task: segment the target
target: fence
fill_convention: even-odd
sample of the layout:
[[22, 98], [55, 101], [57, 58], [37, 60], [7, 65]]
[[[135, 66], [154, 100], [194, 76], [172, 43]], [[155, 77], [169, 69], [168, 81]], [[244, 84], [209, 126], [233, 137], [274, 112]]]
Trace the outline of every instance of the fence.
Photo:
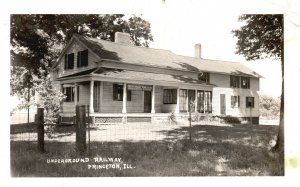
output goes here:
[[[172, 117], [167, 121], [159, 123], [141, 122], [132, 121], [125, 124], [114, 124], [114, 123], [103, 125], [104, 124], [91, 123], [92, 121], [89, 115], [89, 106], [77, 106], [76, 111], [76, 125], [68, 125], [44, 124], [42, 112], [39, 108], [35, 123], [25, 124], [11, 125], [11, 141], [24, 141], [45, 143], [45, 149], [47, 149], [47, 143], [59, 142], [64, 143], [72, 143], [78, 152], [86, 152], [91, 153], [101, 144], [102, 148], [108, 146], [124, 143], [149, 142], [153, 141], [158, 142], [173, 142], [182, 139], [191, 140], [191, 124], [187, 122], [183, 123], [177, 123], [173, 121]], [[39, 146], [39, 151], [40, 149], [43, 153], [44, 147]]]

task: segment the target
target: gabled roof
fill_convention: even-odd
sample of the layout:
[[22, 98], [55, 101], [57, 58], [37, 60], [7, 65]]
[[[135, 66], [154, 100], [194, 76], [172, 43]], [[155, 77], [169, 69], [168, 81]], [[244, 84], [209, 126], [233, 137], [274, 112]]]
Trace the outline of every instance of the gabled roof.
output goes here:
[[76, 34], [72, 38], [78, 40], [82, 43], [94, 53], [99, 56], [100, 59], [104, 59], [116, 61], [122, 63], [127, 63], [139, 65], [151, 66], [165, 68], [182, 70], [191, 71], [203, 71], [220, 73], [236, 75], [243, 75], [257, 77], [263, 77], [258, 74], [252, 70], [238, 62], [231, 62], [227, 61], [213, 60], [198, 58], [177, 55], [172, 52], [168, 50], [140, 47], [117, 43], [99, 39], [87, 37]]

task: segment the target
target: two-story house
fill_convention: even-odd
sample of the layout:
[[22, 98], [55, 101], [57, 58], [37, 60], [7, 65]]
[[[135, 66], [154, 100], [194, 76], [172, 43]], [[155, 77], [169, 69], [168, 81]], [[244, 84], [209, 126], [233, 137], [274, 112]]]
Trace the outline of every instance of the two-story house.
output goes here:
[[195, 44], [195, 57], [189, 57], [177, 55], [167, 50], [139, 47], [131, 45], [129, 34], [117, 32], [115, 38], [115, 42], [74, 35], [61, 54], [53, 67], [52, 75], [55, 82], [67, 97], [62, 105], [61, 121], [66, 121], [75, 116], [75, 105], [87, 105], [91, 116], [95, 123], [121, 123], [141, 121], [158, 121], [166, 118], [173, 111], [178, 120], [186, 118], [189, 109], [188, 104], [192, 100], [194, 104], [190, 110], [205, 115], [228, 116], [241, 118], [255, 123], [259, 123], [259, 98], [258, 93], [260, 75], [240, 63], [205, 59], [201, 58], [201, 44]]

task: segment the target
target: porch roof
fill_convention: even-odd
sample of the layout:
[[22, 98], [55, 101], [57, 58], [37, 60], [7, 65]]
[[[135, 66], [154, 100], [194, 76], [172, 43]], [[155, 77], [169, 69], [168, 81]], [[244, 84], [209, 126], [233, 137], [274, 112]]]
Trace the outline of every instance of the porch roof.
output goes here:
[[157, 73], [153, 73], [138, 71], [115, 69], [99, 67], [95, 68], [66, 76], [61, 77], [56, 80], [63, 80], [71, 78], [73, 79], [77, 77], [87, 76], [92, 77], [104, 78], [105, 80], [109, 79], [124, 80], [126, 83], [126, 80], [131, 80], [145, 82], [167, 83], [182, 83], [195, 84], [200, 85], [213, 86], [213, 84], [207, 83], [191, 77], [182, 75], [172, 75]]

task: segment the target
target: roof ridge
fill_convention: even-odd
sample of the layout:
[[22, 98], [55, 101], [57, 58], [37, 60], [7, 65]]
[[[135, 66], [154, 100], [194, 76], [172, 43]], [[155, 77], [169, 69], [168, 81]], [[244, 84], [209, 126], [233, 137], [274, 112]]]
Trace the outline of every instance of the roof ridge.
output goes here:
[[122, 43], [119, 43], [115, 42], [102, 39], [94, 38], [86, 36], [82, 36], [82, 35], [76, 33], [76, 35], [87, 39], [94, 40], [99, 40], [104, 42], [111, 43], [117, 45], [119, 45], [129, 47], [144, 49], [160, 50], [162, 50], [170, 52], [176, 55], [178, 54], [173, 53], [171, 50], [165, 49], [152, 48], [148, 47], [138, 46], [134, 45], [130, 45]]

